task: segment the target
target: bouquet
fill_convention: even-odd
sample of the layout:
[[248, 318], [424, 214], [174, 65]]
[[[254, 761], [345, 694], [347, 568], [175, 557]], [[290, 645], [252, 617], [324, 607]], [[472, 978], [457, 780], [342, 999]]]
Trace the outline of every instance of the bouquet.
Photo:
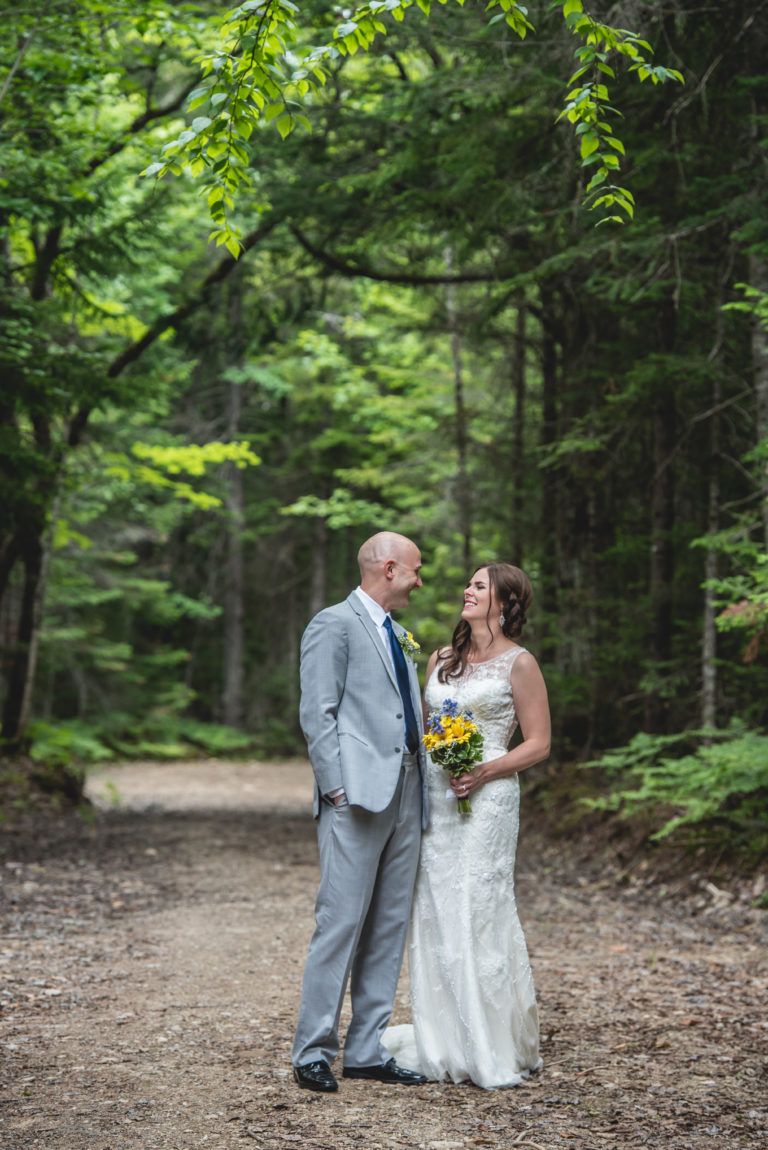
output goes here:
[[[454, 778], [470, 771], [482, 759], [483, 738], [473, 720], [471, 710], [460, 711], [455, 700], [445, 699], [440, 710], [429, 712], [426, 732], [423, 738], [424, 746], [434, 760]], [[468, 798], [458, 798], [458, 809], [461, 814], [471, 813], [471, 807]]]

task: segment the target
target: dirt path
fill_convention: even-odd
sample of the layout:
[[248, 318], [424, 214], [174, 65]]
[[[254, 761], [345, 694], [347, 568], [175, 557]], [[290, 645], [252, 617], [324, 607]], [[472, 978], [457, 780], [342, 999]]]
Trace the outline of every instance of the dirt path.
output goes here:
[[[616, 868], [606, 861], [586, 869], [526, 828], [519, 853], [518, 900], [531, 951], [542, 1019], [544, 1070], [514, 1091], [483, 1092], [467, 1085], [406, 1089], [344, 1080], [335, 1097], [299, 1091], [290, 1078], [289, 1054], [317, 879], [308, 766], [205, 764], [121, 766], [90, 785], [105, 805], [95, 823], [84, 827], [66, 819], [4, 831], [1, 837], [0, 1031], [4, 1040], [0, 1140], [4, 1150], [142, 1150], [255, 1147], [274, 1150], [294, 1144], [314, 1150], [359, 1146], [448, 1150], [474, 1147], [689, 1148], [768, 1147], [768, 912], [756, 908], [762, 880], [720, 891], [702, 876], [686, 876], [671, 890], [646, 882], [642, 868], [617, 883]], [[394, 1021], [408, 1018], [407, 987], [403, 978]]]

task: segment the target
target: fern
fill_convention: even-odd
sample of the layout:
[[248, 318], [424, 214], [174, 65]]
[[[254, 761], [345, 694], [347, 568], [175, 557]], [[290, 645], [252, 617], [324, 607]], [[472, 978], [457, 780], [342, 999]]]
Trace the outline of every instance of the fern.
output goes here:
[[668, 837], [683, 827], [693, 828], [695, 834], [718, 829], [723, 838], [760, 850], [768, 841], [768, 737], [735, 722], [728, 730], [701, 729], [670, 736], [637, 735], [626, 746], [607, 753], [601, 760], [584, 764], [588, 768], [600, 767], [617, 780], [609, 794], [596, 799], [581, 800], [590, 808], [616, 811], [625, 819], [641, 814], [664, 820], [651, 837], [656, 840]]

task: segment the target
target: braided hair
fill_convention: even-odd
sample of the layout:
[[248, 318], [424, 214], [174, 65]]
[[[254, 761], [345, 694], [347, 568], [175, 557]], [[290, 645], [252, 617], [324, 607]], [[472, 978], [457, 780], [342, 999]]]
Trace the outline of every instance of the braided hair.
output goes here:
[[[527, 612], [533, 599], [533, 591], [528, 577], [520, 568], [504, 563], [488, 563], [475, 570], [487, 569], [492, 594], [488, 614], [489, 619], [493, 610], [499, 610], [504, 617], [502, 633], [507, 639], [518, 640], [527, 619]], [[471, 629], [469, 623], [462, 619], [455, 628], [450, 647], [443, 650], [448, 653], [438, 670], [438, 681], [445, 682], [462, 674], [467, 664], [471, 640]]]

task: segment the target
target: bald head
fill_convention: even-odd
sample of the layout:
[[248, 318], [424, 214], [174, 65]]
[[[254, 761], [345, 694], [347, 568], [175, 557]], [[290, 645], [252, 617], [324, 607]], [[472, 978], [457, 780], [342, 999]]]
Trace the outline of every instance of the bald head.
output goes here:
[[387, 611], [407, 606], [411, 591], [421, 585], [420, 571], [421, 557], [418, 547], [408, 538], [398, 533], [386, 531], [375, 534], [363, 543], [358, 553], [362, 589], [382, 606]]
[[384, 563], [389, 559], [400, 561], [404, 553], [416, 546], [406, 537], [397, 533], [386, 531], [382, 531], [371, 537], [362, 544], [358, 553], [358, 562], [362, 578], [370, 570]]

